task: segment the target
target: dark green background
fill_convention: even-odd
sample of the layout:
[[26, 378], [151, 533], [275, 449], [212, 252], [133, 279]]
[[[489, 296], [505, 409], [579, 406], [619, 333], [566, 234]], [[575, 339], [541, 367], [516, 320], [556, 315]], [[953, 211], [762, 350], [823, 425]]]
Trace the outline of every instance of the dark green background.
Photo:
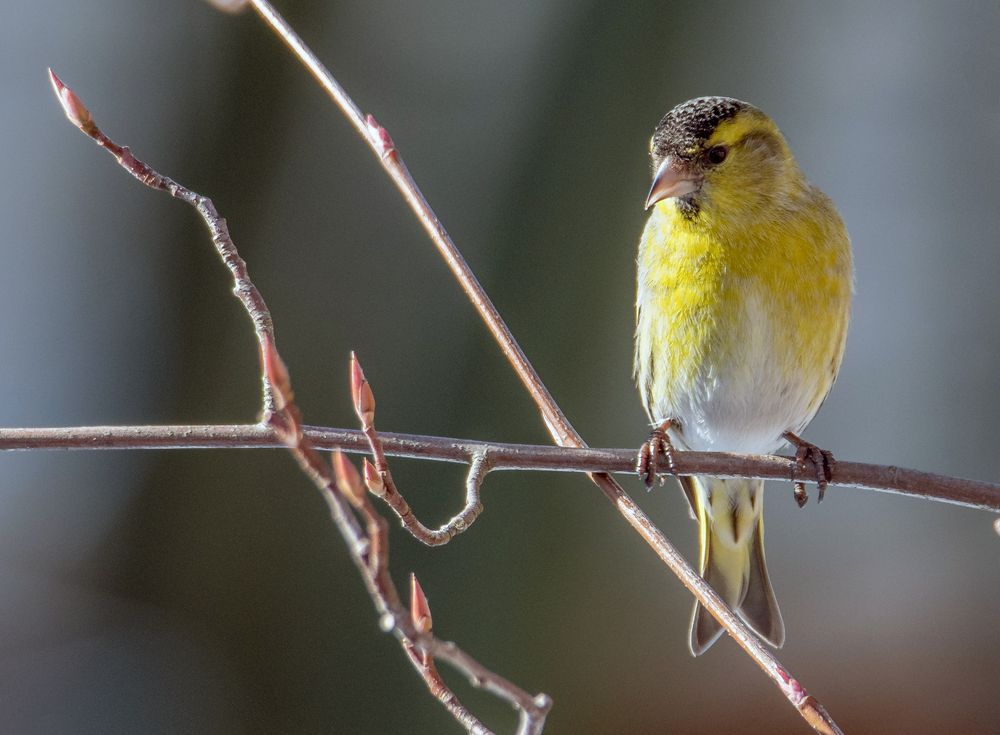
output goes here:
[[[806, 173], [836, 200], [854, 238], [858, 277], [855, 316], [840, 382], [807, 436], [842, 457], [997, 480], [998, 241], [1000, 11], [995, 3], [809, 3], [633, 2], [287, 2], [280, 6], [362, 106], [388, 127], [420, 184], [568, 415], [594, 446], [637, 446], [647, 433], [630, 377], [634, 254], [648, 179], [645, 141], [665, 109], [694, 95], [725, 94], [753, 101], [777, 119]], [[129, 179], [63, 120], [44, 77], [49, 64], [80, 94], [109, 133], [164, 172], [215, 198], [274, 313], [279, 340], [309, 422], [353, 426], [346, 381], [348, 350], [358, 350], [377, 395], [382, 429], [527, 442], [547, 440], [537, 414], [436, 254], [363, 145], [306, 75], [254, 16], [227, 17], [194, 0], [167, 3], [13, 1], [0, 10], [0, 216], [0, 369], [4, 425], [251, 421], [258, 406], [253, 336], [195, 213]], [[458, 731], [378, 624], [319, 497], [283, 451], [36, 454], [0, 456], [0, 731], [23, 733], [430, 733]], [[685, 649], [690, 597], [583, 477], [504, 472], [488, 478], [484, 514], [473, 530], [443, 549], [428, 550], [394, 529], [391, 567], [400, 584], [415, 569], [432, 603], [436, 630], [522, 686], [554, 696], [551, 733], [803, 733], [797, 714], [730, 640], [695, 661]], [[799, 512], [785, 484], [768, 491], [768, 559], [789, 632], [781, 658], [851, 733], [996, 733], [1000, 671], [1000, 545], [987, 514], [844, 488]], [[429, 523], [446, 519], [461, 505], [461, 471], [454, 467], [400, 461], [393, 468], [411, 502]], [[648, 496], [630, 479], [626, 488], [693, 559], [695, 527], [673, 486]], [[511, 732], [513, 713], [448, 673], [460, 696], [493, 727]]]

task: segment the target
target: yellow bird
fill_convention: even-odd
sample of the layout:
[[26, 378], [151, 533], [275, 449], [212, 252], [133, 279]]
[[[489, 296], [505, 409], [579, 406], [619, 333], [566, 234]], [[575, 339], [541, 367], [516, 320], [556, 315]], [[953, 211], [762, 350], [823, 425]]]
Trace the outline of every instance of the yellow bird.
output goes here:
[[[797, 436], [815, 415], [835, 381], [845, 346], [854, 281], [849, 236], [831, 200], [805, 179], [775, 123], [755, 106], [727, 97], [705, 97], [686, 102], [669, 111], [654, 129], [650, 149], [655, 174], [646, 207], [654, 207], [643, 232], [638, 254], [635, 374], [642, 401], [655, 430], [643, 456], [648, 481], [655, 475], [657, 451], [688, 450], [772, 453], [787, 441], [798, 447], [797, 456], [815, 463], [822, 491], [833, 457]], [[775, 647], [782, 646], [786, 632], [766, 570], [763, 542], [763, 481], [692, 477], [680, 478], [700, 527], [700, 569], [703, 577], [754, 630]], [[696, 602], [689, 642], [694, 656], [706, 651], [724, 632], [716, 620]]]

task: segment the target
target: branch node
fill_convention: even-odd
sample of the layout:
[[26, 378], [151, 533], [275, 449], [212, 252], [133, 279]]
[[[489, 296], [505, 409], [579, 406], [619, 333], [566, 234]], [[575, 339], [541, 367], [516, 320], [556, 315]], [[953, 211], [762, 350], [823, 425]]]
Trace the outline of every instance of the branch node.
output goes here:
[[384, 612], [379, 619], [379, 626], [382, 631], [386, 633], [391, 633], [396, 627], [396, 616], [391, 612]]
[[370, 141], [382, 160], [398, 158], [394, 142], [386, 129], [377, 122], [373, 115], [369, 114], [365, 117], [365, 121]]
[[553, 700], [548, 694], [540, 693], [534, 697], [532, 701], [537, 708], [543, 711], [548, 711], [553, 706]]
[[432, 629], [432, 616], [427, 599], [415, 574], [411, 574], [411, 619], [415, 628], [419, 634], [429, 634]]
[[354, 351], [352, 351], [350, 357], [350, 380], [352, 400], [355, 412], [361, 424], [362, 430], [368, 431], [373, 428], [375, 409], [376, 404], [372, 390], [367, 380]]
[[377, 497], [384, 498], [386, 493], [385, 483], [382, 475], [369, 460], [366, 456], [363, 460], [363, 474], [365, 483], [369, 491]]

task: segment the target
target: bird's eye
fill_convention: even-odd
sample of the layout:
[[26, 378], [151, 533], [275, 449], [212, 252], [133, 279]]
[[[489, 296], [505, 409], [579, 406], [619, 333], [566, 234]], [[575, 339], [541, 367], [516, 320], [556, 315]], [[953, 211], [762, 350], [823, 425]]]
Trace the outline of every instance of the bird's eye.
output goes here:
[[729, 150], [724, 146], [720, 145], [710, 148], [707, 152], [707, 158], [710, 163], [715, 164], [721, 164], [726, 158]]

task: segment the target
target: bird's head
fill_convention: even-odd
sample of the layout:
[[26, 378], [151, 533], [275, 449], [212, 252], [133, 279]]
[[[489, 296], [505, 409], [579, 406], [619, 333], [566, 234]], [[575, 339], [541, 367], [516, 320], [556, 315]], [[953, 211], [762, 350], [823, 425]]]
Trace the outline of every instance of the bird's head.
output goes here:
[[661, 206], [676, 206], [685, 217], [696, 218], [700, 214], [730, 220], [766, 216], [770, 208], [787, 200], [803, 182], [782, 134], [772, 120], [754, 106], [735, 99], [723, 97], [702, 97], [680, 104], [668, 112], [657, 125], [650, 143], [650, 153], [654, 171], [652, 184], [646, 203], [647, 208], [661, 202]]

